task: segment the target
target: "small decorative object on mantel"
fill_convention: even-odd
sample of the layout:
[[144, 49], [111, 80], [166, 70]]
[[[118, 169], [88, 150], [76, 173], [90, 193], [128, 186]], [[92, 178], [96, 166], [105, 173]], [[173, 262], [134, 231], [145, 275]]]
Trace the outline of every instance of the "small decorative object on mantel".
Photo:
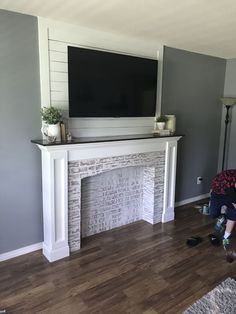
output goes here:
[[73, 140], [72, 139], [71, 133], [69, 131], [66, 136], [66, 140], [69, 141]]
[[45, 123], [43, 127], [41, 129], [42, 134], [46, 136], [47, 140], [50, 142], [61, 141], [61, 131], [60, 124], [62, 117], [61, 111], [58, 109], [52, 106], [48, 107], [44, 107], [40, 110], [42, 118], [42, 119]]
[[60, 124], [61, 134], [61, 140], [64, 141], [66, 140], [66, 129], [65, 124], [62, 120]]
[[159, 130], [163, 130], [165, 129], [165, 125], [167, 121], [167, 117], [165, 116], [160, 116], [156, 118], [156, 125]]
[[167, 118], [164, 116], [160, 116], [156, 118], [155, 118], [154, 122], [155, 121], [153, 134], [159, 136], [166, 136], [170, 135], [170, 131], [166, 129], [165, 130], [165, 125], [167, 121]]
[[167, 121], [165, 127], [168, 130], [170, 130], [170, 134], [171, 132], [172, 136], [175, 132], [176, 128], [176, 119], [175, 115], [166, 115]]

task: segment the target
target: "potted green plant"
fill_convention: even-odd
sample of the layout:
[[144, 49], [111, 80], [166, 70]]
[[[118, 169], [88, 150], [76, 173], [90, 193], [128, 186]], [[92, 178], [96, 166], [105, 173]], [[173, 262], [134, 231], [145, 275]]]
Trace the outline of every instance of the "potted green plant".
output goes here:
[[40, 111], [42, 119], [45, 123], [41, 130], [48, 140], [52, 142], [56, 141], [60, 141], [61, 139], [60, 123], [62, 119], [62, 115], [61, 111], [57, 108], [56, 108], [52, 106], [48, 107], [43, 107]]
[[159, 130], [163, 130], [165, 128], [165, 124], [167, 121], [168, 120], [166, 116], [162, 115], [156, 118], [156, 123], [157, 127]]

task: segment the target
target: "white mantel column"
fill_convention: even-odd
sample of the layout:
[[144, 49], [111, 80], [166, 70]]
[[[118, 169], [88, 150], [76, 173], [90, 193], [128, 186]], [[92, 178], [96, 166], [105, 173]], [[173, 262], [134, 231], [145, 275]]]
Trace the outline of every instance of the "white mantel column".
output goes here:
[[166, 143], [166, 148], [165, 153], [166, 151], [165, 160], [165, 167], [164, 186], [163, 207], [162, 217], [162, 221], [163, 223], [174, 220], [175, 194], [176, 174], [177, 152], [177, 141], [169, 141], [167, 142]]
[[68, 152], [65, 150], [60, 150], [49, 152], [41, 146], [40, 148], [42, 152], [42, 174], [43, 196], [44, 236], [43, 249], [43, 253], [50, 262], [69, 256], [68, 235], [68, 162]]

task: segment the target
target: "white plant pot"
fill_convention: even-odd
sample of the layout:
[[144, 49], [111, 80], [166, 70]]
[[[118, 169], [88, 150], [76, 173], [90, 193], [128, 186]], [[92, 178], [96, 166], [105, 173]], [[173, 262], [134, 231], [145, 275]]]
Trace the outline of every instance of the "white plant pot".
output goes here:
[[164, 130], [165, 126], [165, 122], [157, 122], [156, 124], [158, 129], [160, 130]]
[[61, 135], [60, 124], [59, 122], [56, 124], [45, 124], [42, 128], [41, 130], [44, 135], [45, 135], [48, 140], [55, 138], [55, 141], [61, 141]]

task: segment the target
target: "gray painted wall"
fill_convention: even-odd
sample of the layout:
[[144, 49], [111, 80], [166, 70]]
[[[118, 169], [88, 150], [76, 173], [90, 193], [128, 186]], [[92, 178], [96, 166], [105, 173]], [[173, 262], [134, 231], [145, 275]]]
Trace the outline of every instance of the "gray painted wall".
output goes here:
[[[234, 105], [230, 111], [230, 115], [231, 117], [229, 126], [228, 139], [228, 144], [226, 153], [226, 168], [229, 169], [236, 169], [236, 105]], [[225, 83], [224, 90], [224, 96], [227, 97], [236, 97], [236, 59], [229, 59], [231, 60], [227, 60], [226, 67]], [[223, 108], [222, 113], [222, 123], [221, 142], [220, 159], [221, 161], [222, 153], [222, 146], [224, 133], [224, 129], [225, 123], [224, 124], [225, 116], [225, 112], [226, 114], [225, 108]], [[221, 167], [221, 162], [219, 166]]]
[[[184, 138], [180, 140], [178, 150], [177, 178], [176, 183], [176, 201], [179, 201], [194, 197], [209, 192], [210, 182], [212, 178], [217, 172], [221, 115], [222, 106], [220, 100], [223, 94], [226, 61], [223, 59], [166, 47], [164, 48], [162, 111], [163, 114], [175, 114], [177, 119], [177, 133], [184, 134]], [[200, 185], [196, 185], [196, 178], [201, 175], [205, 181]]]
[[[0, 10], [0, 111], [1, 115], [0, 134], [0, 254], [12, 250], [42, 241], [42, 215], [40, 153], [36, 147], [30, 143], [30, 139], [40, 137], [40, 121], [39, 66], [38, 61], [37, 18], [30, 16]], [[164, 56], [164, 71], [162, 112], [166, 114], [177, 114], [177, 132], [187, 135], [179, 142], [179, 152], [177, 176], [177, 200], [182, 200], [208, 192], [211, 178], [216, 173], [219, 142], [221, 111], [222, 107], [219, 100], [223, 93], [225, 66], [225, 60], [165, 47]], [[205, 178], [202, 185], [196, 186], [196, 177], [201, 175]], [[234, 86], [226, 82], [225, 94]], [[227, 71], [227, 79], [231, 79]], [[235, 71], [232, 79], [236, 77]]]
[[36, 147], [30, 143], [30, 139], [39, 137], [40, 131], [40, 115], [39, 70], [37, 22], [38, 18], [6, 11], [0, 9], [0, 116], [1, 120], [0, 127], [0, 239], [0, 253], [2, 253], [42, 241], [42, 217], [41, 184], [40, 153]]

